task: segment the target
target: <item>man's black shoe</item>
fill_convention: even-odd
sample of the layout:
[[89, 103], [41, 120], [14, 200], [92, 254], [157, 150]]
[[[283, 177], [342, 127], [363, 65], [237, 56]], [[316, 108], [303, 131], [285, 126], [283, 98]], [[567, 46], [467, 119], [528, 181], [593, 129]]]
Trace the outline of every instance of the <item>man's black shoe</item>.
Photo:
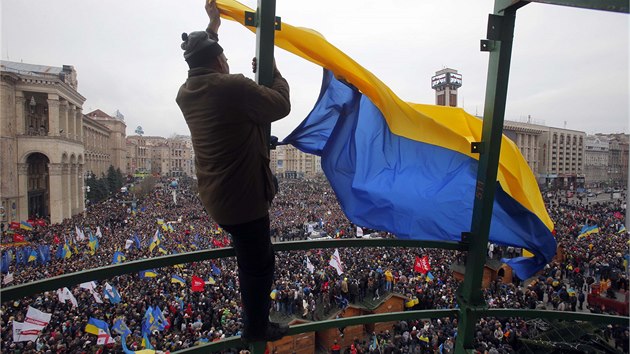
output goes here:
[[264, 334], [257, 335], [253, 334], [251, 335], [244, 331], [241, 338], [246, 344], [257, 342], [266, 342], [279, 340], [288, 334], [288, 325], [280, 323], [270, 322]]

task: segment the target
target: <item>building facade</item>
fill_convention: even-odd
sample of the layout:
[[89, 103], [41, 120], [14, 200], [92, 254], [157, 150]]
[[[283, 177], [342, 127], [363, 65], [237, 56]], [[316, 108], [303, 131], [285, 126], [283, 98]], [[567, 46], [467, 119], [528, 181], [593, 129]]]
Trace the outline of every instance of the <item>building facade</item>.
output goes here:
[[168, 138], [153, 136], [148, 136], [134, 135], [127, 137], [127, 159], [126, 163], [127, 169], [127, 174], [139, 176], [145, 174], [151, 174], [155, 176], [165, 176], [170, 177], [195, 176], [194, 159], [191, 137], [178, 135]]
[[0, 125], [0, 185], [1, 221], [6, 222], [26, 220], [30, 217], [49, 217], [51, 222], [60, 222], [64, 219], [84, 210], [83, 165], [84, 165], [83, 124], [82, 106], [86, 99], [78, 92], [77, 74], [72, 66], [55, 67], [2, 61], [0, 70], [1, 78], [0, 94], [2, 98]]
[[[95, 175], [100, 176], [101, 172], [105, 172], [111, 164], [116, 169], [120, 169], [124, 173], [126, 166], [126, 125], [124, 121], [124, 116], [117, 111], [112, 117], [101, 110], [98, 109], [86, 114], [87, 120], [94, 121], [89, 123], [90, 128], [97, 124], [104, 127], [109, 131], [107, 135], [103, 134], [93, 134], [97, 141], [90, 141], [86, 139], [85, 144], [90, 153], [93, 151], [100, 152], [104, 151], [108, 155], [109, 161], [103, 167], [101, 162], [95, 165], [100, 168], [105, 167], [104, 170], [93, 171]], [[102, 153], [98, 153], [95, 155], [104, 157]], [[96, 133], [95, 128], [92, 132]]]
[[548, 188], [567, 189], [574, 189], [580, 187], [584, 187], [585, 180], [584, 159], [584, 141], [586, 137], [585, 132], [549, 127], [547, 131], [542, 134], [542, 147], [540, 151], [540, 161], [539, 182], [545, 184]]
[[605, 187], [609, 180], [609, 146], [610, 142], [607, 136], [588, 135], [585, 139], [585, 150], [584, 154], [585, 168], [585, 181], [586, 187], [592, 187], [594, 188]]
[[609, 140], [609, 158], [608, 181], [607, 186], [620, 188], [627, 187], [629, 175], [628, 167], [629, 157], [629, 148], [630, 134], [620, 134], [596, 134], [600, 137], [607, 137]]
[[305, 153], [290, 145], [282, 145], [271, 151], [270, 156], [270, 166], [271, 170], [275, 175], [287, 178], [292, 178], [311, 177], [323, 173], [321, 166], [321, 157], [316, 155]]
[[534, 172], [540, 184], [540, 161], [541, 141], [543, 133], [549, 128], [546, 127], [529, 123], [510, 121], [506, 120], [504, 123], [504, 128], [503, 133], [515, 143], [527, 162], [530, 168]]

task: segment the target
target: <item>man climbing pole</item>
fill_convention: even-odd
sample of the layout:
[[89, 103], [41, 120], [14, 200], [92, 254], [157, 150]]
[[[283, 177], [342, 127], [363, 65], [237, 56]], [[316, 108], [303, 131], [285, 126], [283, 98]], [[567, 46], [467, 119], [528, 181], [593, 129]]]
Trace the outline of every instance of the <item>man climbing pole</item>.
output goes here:
[[[230, 74], [226, 56], [218, 42], [218, 30], [221, 23], [220, 13], [215, 0], [210, 0], [205, 7], [210, 21], [206, 30], [182, 34], [184, 57], [190, 68], [186, 82], [180, 87], [176, 100], [191, 132], [200, 196], [205, 208], [213, 219], [232, 236], [232, 244], [236, 252], [238, 266], [244, 326], [241, 338], [247, 342], [274, 341], [286, 335], [289, 327], [269, 321], [270, 293], [275, 265], [275, 257], [270, 238], [270, 222], [268, 210], [277, 190], [269, 166], [267, 125], [288, 115], [290, 111], [289, 85], [274, 65], [273, 83], [268, 87], [260, 85], [241, 74]], [[256, 57], [251, 64], [256, 73]]]

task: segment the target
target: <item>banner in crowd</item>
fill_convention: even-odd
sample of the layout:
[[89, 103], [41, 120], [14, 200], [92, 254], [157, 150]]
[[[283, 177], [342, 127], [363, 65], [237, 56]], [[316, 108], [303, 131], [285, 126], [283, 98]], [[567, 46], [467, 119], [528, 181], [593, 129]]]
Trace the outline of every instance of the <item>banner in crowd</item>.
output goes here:
[[340, 275], [344, 273], [342, 264], [338, 250], [339, 249], [335, 249], [335, 251], [333, 255], [330, 257], [329, 265], [336, 269], [338, 275]]

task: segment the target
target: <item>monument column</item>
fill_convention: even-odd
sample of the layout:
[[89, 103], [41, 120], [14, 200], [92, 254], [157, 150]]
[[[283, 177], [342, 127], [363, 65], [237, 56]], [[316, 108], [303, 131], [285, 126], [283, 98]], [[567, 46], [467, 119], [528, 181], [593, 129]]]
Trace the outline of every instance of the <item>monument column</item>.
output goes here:
[[81, 107], [76, 107], [75, 114], [76, 124], [77, 130], [76, 134], [79, 141], [84, 141], [83, 136], [83, 116]]
[[23, 91], [16, 91], [15, 96], [15, 101], [16, 123], [16, 134], [20, 135], [27, 133], [27, 129], [25, 113], [25, 99]]
[[28, 220], [28, 163], [18, 163], [18, 191], [17, 195], [18, 199], [18, 220]]
[[48, 167], [49, 169], [49, 180], [50, 202], [50, 220], [51, 224], [58, 223], [62, 222], [64, 218], [64, 211], [62, 207], [63, 203], [62, 187], [62, 164], [58, 163], [49, 163]]
[[[58, 131], [60, 136], [64, 137], [67, 136], [68, 130], [67, 131], [68, 118], [69, 106], [67, 101], [60, 101], [59, 106], [59, 129]], [[51, 135], [53, 131], [49, 131], [49, 135]]]
[[[60, 128], [59, 124], [60, 116], [60, 105], [59, 96], [54, 94], [48, 94], [48, 100], [47, 98], [48, 108], [48, 130], [50, 136], [59, 136], [59, 132]], [[54, 210], [51, 204], [51, 212]]]
[[78, 210], [78, 200], [80, 193], [78, 190], [78, 179], [81, 178], [77, 175], [78, 169], [76, 164], [71, 165], [70, 184], [70, 191], [69, 198], [71, 205], [71, 212], [70, 216], [80, 212], [82, 210]]
[[63, 196], [62, 201], [61, 209], [63, 210], [62, 214], [64, 218], [71, 217], [71, 205], [69, 197], [68, 199], [70, 188], [70, 168], [68, 163], [61, 163], [61, 182], [62, 180], [61, 189], [61, 195]]

